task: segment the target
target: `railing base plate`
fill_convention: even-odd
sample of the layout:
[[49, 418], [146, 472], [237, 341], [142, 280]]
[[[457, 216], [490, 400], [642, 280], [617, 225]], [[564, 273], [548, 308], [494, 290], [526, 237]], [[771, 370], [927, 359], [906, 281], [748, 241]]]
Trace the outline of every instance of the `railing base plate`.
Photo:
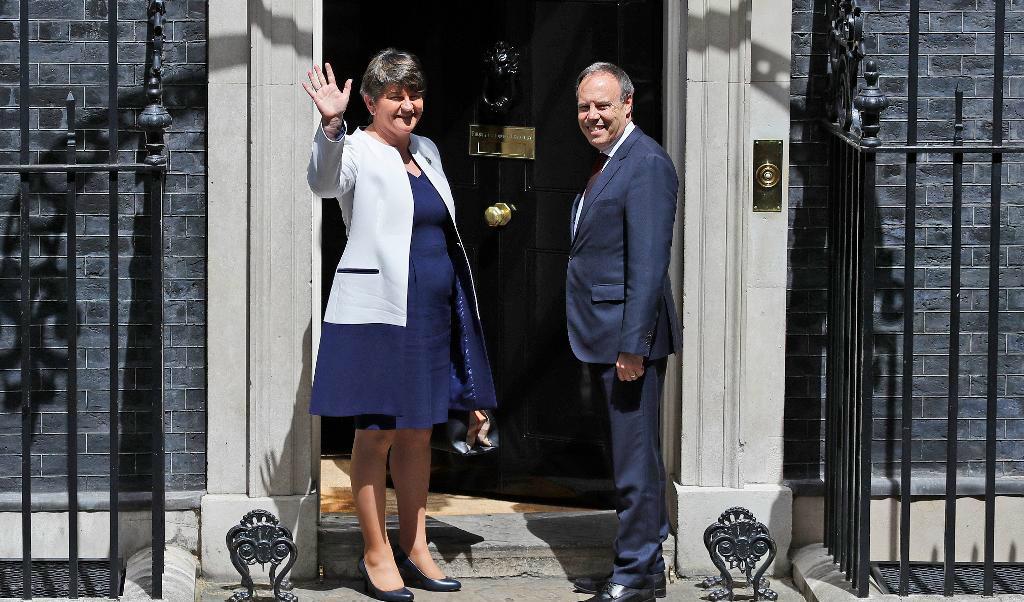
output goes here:
[[[942, 595], [944, 590], [944, 567], [943, 563], [919, 562], [910, 562], [909, 594]], [[994, 563], [993, 594], [1019, 594], [1024, 592], [1024, 563]], [[966, 563], [955, 563], [954, 595], [982, 595], [984, 568], [982, 563]], [[872, 573], [880, 589], [885, 593], [897, 593], [899, 588], [900, 569], [899, 562], [873, 562]]]
[[[41, 598], [67, 598], [70, 594], [70, 562], [66, 560], [32, 560], [33, 596]], [[108, 559], [82, 559], [78, 560], [79, 582], [78, 596], [82, 598], [89, 597], [109, 597], [110, 576]], [[0, 559], [0, 598], [23, 598], [22, 559]], [[124, 582], [124, 564], [122, 561], [117, 587], [120, 595]]]

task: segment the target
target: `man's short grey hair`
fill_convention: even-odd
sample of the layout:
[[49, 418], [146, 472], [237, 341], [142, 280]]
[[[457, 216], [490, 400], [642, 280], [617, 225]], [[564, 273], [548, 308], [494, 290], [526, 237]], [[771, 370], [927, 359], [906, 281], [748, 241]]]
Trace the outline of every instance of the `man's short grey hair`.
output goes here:
[[593, 74], [598, 73], [606, 73], [614, 76], [617, 80], [621, 89], [620, 102], [624, 102], [626, 99], [634, 94], [634, 86], [628, 74], [621, 68], [613, 63], [605, 62], [595, 62], [583, 70], [579, 75], [576, 81], [576, 89], [578, 90], [580, 85], [584, 79]]
[[360, 93], [374, 99], [380, 98], [390, 87], [396, 85], [400, 88], [422, 93], [426, 88], [426, 79], [419, 59], [411, 53], [390, 48], [386, 48], [375, 54], [371, 59], [363, 76], [360, 87]]

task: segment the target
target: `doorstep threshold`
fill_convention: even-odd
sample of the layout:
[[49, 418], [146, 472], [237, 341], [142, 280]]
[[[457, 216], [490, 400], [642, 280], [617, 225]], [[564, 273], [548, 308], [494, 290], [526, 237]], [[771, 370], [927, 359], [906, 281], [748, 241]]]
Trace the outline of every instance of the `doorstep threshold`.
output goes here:
[[[613, 557], [612, 546], [617, 529], [616, 512], [609, 510], [585, 510], [581, 511], [463, 515], [427, 517], [427, 538], [434, 558], [447, 575], [457, 578], [492, 577], [571, 577], [605, 574], [610, 568]], [[349, 514], [323, 514], [318, 531], [319, 556], [325, 578], [357, 579], [356, 563], [362, 552], [363, 544], [356, 517]], [[674, 538], [670, 536], [663, 545], [667, 565], [674, 565]], [[388, 527], [392, 541], [397, 541], [397, 516], [388, 516]]]

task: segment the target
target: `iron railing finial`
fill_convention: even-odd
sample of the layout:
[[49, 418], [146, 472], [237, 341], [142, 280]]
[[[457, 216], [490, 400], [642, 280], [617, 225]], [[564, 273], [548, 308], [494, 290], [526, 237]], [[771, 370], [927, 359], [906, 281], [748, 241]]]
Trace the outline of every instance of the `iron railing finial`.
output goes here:
[[165, 0], [151, 0], [148, 12], [149, 25], [151, 31], [152, 57], [145, 83], [145, 91], [149, 101], [139, 118], [140, 127], [146, 132], [147, 155], [144, 162], [152, 165], [164, 165], [167, 161], [165, 153], [164, 130], [172, 124], [172, 118], [162, 103], [162, 57], [164, 40], [163, 25], [166, 9]]
[[864, 146], [873, 147], [881, 146], [882, 142], [878, 135], [880, 130], [880, 113], [888, 106], [889, 101], [885, 94], [878, 87], [879, 72], [877, 62], [873, 59], [867, 59], [865, 63], [864, 76], [867, 86], [862, 87], [854, 101], [854, 105], [859, 113], [861, 134], [861, 141]]

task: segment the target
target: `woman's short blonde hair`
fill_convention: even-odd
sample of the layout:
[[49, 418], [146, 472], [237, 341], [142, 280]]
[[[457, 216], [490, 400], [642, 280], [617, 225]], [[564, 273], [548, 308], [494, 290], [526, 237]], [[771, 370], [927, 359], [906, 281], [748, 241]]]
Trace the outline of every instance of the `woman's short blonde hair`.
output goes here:
[[374, 99], [381, 97], [388, 88], [396, 85], [403, 89], [423, 93], [426, 88], [426, 79], [421, 65], [418, 58], [411, 53], [390, 48], [377, 52], [371, 59], [363, 76], [360, 87], [360, 93]]

